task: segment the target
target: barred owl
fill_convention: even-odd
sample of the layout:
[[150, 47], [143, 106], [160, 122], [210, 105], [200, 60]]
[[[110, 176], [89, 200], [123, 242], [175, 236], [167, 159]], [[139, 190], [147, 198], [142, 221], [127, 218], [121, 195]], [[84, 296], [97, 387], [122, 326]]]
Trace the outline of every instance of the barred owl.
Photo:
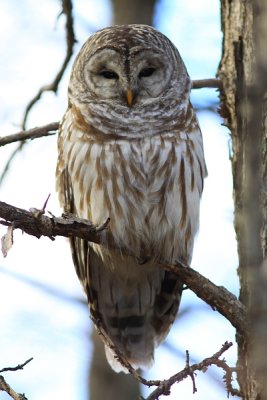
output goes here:
[[[199, 224], [199, 205], [206, 173], [201, 132], [189, 98], [191, 83], [185, 66], [176, 48], [167, 37], [151, 27], [143, 25], [126, 25], [106, 28], [97, 32], [86, 41], [75, 60], [70, 79], [68, 95], [69, 104], [61, 124], [58, 141], [57, 188], [61, 202], [65, 211], [90, 220], [96, 225], [101, 224], [109, 217], [110, 221], [103, 245], [92, 244], [77, 238], [71, 239], [73, 258], [77, 274], [87, 295], [93, 320], [100, 322], [106, 333], [119, 351], [135, 367], [149, 367], [153, 361], [154, 350], [165, 338], [176, 316], [182, 292], [182, 284], [175, 275], [164, 270], [161, 264], [180, 261], [190, 264], [194, 239]], [[113, 352], [106, 346], [107, 359], [115, 371], [123, 369]]]

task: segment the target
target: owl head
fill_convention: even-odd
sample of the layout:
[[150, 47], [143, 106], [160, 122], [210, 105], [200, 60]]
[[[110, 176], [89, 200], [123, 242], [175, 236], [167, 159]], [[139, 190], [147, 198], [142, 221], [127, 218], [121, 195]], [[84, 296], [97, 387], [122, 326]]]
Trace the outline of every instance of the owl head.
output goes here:
[[176, 48], [168, 38], [150, 26], [142, 25], [126, 25], [106, 28], [99, 31], [90, 37], [83, 46], [78, 55], [74, 64], [70, 80], [69, 91], [70, 99], [78, 100], [83, 103], [95, 102], [109, 104], [134, 109], [161, 102], [163, 105], [167, 98], [172, 99], [179, 103], [187, 100], [190, 88], [190, 80], [184, 64]]

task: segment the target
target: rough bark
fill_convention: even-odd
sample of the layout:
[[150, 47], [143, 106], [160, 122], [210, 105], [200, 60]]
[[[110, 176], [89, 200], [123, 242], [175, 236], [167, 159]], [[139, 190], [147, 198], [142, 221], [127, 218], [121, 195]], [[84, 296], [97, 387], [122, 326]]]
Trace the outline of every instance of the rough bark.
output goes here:
[[222, 112], [231, 131], [233, 151], [232, 162], [235, 209], [235, 225], [238, 243], [239, 263], [238, 273], [240, 280], [240, 300], [248, 307], [250, 316], [249, 324], [251, 331], [247, 339], [243, 336], [237, 334], [238, 350], [238, 380], [245, 399], [252, 399], [262, 400], [267, 399], [267, 393], [264, 387], [267, 374], [267, 323], [266, 312], [267, 308], [266, 283], [263, 260], [266, 252], [266, 192], [265, 188], [266, 174], [266, 106], [265, 95], [267, 86], [266, 71], [267, 64], [266, 57], [267, 31], [266, 33], [267, 0], [221, 0], [223, 40], [223, 54], [218, 73], [223, 83], [222, 104]]

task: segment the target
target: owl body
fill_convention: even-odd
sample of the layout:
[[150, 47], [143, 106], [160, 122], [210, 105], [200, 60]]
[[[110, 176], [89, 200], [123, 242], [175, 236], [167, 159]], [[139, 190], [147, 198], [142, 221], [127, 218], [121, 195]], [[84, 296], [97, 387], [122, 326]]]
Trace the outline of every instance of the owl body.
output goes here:
[[[150, 27], [138, 25], [107, 28], [97, 33], [86, 42], [74, 64], [69, 89], [69, 107], [63, 119], [59, 136], [59, 154], [57, 172], [57, 187], [65, 210], [92, 221], [96, 225], [101, 224], [109, 217], [110, 221], [103, 245], [90, 244], [77, 238], [72, 240], [73, 258], [77, 273], [85, 289], [94, 319], [100, 321], [110, 339], [126, 358], [136, 367], [149, 366], [153, 360], [154, 348], [165, 338], [176, 315], [181, 297], [182, 284], [175, 276], [163, 269], [160, 263], [191, 262], [194, 236], [198, 228], [199, 206], [206, 169], [204, 159], [201, 133], [189, 99], [190, 82], [186, 70], [177, 50], [166, 37]], [[107, 348], [107, 357], [113, 368], [119, 370], [120, 366], [111, 350]]]

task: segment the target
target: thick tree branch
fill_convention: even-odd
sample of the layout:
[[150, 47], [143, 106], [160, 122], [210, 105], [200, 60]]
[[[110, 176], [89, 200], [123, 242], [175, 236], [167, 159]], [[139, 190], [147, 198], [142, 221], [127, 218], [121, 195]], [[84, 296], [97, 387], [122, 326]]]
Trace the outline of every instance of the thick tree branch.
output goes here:
[[195, 294], [212, 307], [212, 309], [217, 311], [230, 321], [233, 326], [241, 333], [245, 336], [247, 336], [249, 331], [246, 308], [236, 297], [223, 286], [218, 286], [202, 275], [188, 266], [181, 263], [177, 265], [168, 265], [164, 264], [164, 268], [174, 273], [182, 279], [182, 280]]
[[29, 211], [21, 209], [0, 201], [0, 218], [2, 218], [1, 224], [21, 229], [24, 232], [32, 236], [39, 238], [43, 236], [49, 237], [51, 240], [55, 240], [55, 236], [74, 237], [74, 236], [82, 238], [92, 242], [99, 243], [101, 242], [103, 229], [105, 228], [107, 221], [102, 227], [97, 227], [87, 220], [80, 219], [74, 216], [50, 217], [43, 215], [43, 210], [39, 210], [33, 209]]
[[[44, 210], [37, 210], [27, 211], [10, 205], [0, 201], [0, 223], [7, 226], [13, 226], [13, 228], [18, 228], [30, 235], [37, 237], [46, 236], [53, 240], [57, 236], [73, 237], [75, 236], [99, 244], [104, 244], [106, 240], [106, 234], [107, 220], [102, 227], [96, 227], [89, 221], [72, 216], [64, 216], [60, 218], [43, 215]], [[164, 265], [165, 268], [171, 271], [179, 277], [195, 294], [230, 321], [233, 326], [243, 335], [247, 335], [249, 330], [248, 327], [246, 311], [242, 303], [231, 293], [223, 287], [217, 286], [202, 275], [188, 266], [181, 263], [177, 265]]]

